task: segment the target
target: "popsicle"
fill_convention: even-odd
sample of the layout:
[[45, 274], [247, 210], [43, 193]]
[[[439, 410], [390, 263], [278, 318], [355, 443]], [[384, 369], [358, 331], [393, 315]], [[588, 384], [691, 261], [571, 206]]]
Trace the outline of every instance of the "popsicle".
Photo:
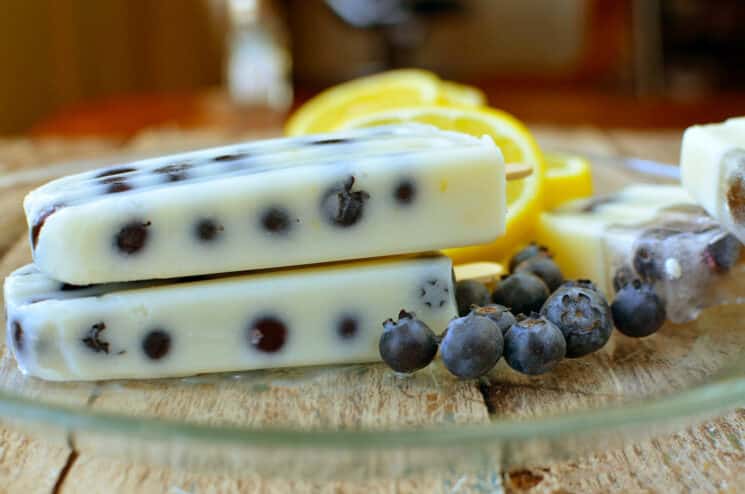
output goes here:
[[741, 243], [691, 200], [685, 190], [678, 186], [652, 185], [634, 185], [608, 196], [576, 201], [541, 216], [538, 229], [538, 242], [549, 247], [567, 278], [590, 278], [610, 297], [626, 282], [634, 278], [651, 283], [666, 303], [668, 318], [676, 323], [694, 319], [703, 308], [717, 304], [736, 301], [745, 288], [745, 269], [739, 262]]
[[695, 200], [700, 205], [725, 228], [737, 236], [741, 241], [745, 242], [745, 118], [734, 118], [721, 123], [692, 126], [684, 132], [681, 153], [681, 179], [684, 186]]
[[6, 279], [4, 288], [7, 311], [7, 339], [22, 372], [48, 380], [89, 380], [127, 378], [152, 378], [278, 367], [377, 361], [382, 322], [397, 315], [401, 309], [411, 312], [439, 333], [456, 314], [451, 260], [443, 256], [430, 256], [363, 261], [197, 279], [134, 282], [75, 287], [53, 280], [31, 265], [20, 268]]
[[29, 193], [24, 202], [35, 263], [41, 271], [54, 278], [74, 285], [187, 276], [413, 253], [491, 241], [503, 232], [505, 215], [505, 168], [500, 150], [488, 137], [479, 138], [414, 124], [356, 130], [333, 134], [278, 139], [234, 145], [139, 161], [55, 180]]

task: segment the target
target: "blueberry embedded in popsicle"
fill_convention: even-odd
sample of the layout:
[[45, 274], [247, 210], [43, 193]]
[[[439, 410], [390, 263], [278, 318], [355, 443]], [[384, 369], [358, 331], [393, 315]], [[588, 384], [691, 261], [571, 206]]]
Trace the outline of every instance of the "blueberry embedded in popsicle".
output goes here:
[[428, 308], [439, 308], [445, 305], [449, 296], [448, 284], [439, 279], [429, 279], [420, 285], [419, 291], [420, 297], [424, 305]]
[[125, 177], [115, 176], [108, 176], [108, 177], [101, 179], [101, 183], [108, 185], [106, 189], [106, 193], [119, 193], [129, 191], [133, 188], [130, 182], [127, 181]]
[[711, 270], [720, 273], [726, 273], [736, 264], [740, 257], [741, 251], [741, 244], [737, 238], [733, 235], [728, 233], [724, 233], [708, 243], [704, 251], [704, 261]]
[[12, 321], [11, 326], [12, 336], [16, 352], [22, 352], [24, 348], [24, 331], [21, 325], [18, 321]]
[[118, 250], [127, 255], [131, 255], [141, 251], [147, 242], [149, 236], [148, 229], [151, 225], [151, 221], [134, 220], [123, 226], [115, 236], [114, 243]]
[[327, 139], [321, 139], [310, 142], [311, 145], [323, 145], [340, 144], [350, 142], [351, 140], [347, 138], [329, 138]]
[[54, 213], [61, 209], [64, 206], [60, 205], [53, 205], [46, 208], [41, 211], [37, 216], [33, 223], [31, 230], [31, 238], [32, 248], [35, 248], [38, 242], [38, 239], [42, 229], [47, 219]]
[[292, 226], [290, 214], [286, 209], [274, 206], [268, 208], [262, 212], [260, 221], [263, 229], [273, 234], [285, 234], [289, 232]]
[[250, 156], [250, 153], [244, 152], [238, 152], [236, 153], [226, 154], [217, 156], [211, 159], [212, 161], [219, 162], [228, 162], [241, 160]]
[[363, 216], [365, 202], [370, 198], [370, 194], [363, 190], [352, 191], [356, 180], [354, 176], [350, 176], [342, 182], [335, 184], [328, 189], [322, 197], [321, 205], [322, 211], [327, 220], [333, 225], [343, 227], [349, 227], [359, 222]]
[[221, 235], [224, 230], [223, 225], [211, 218], [203, 218], [198, 220], [194, 227], [194, 234], [201, 242], [211, 242], [217, 239]]
[[61, 283], [59, 289], [61, 291], [75, 291], [85, 289], [90, 287], [92, 285], [75, 285], [67, 283]]
[[164, 176], [164, 180], [170, 182], [176, 182], [185, 180], [189, 177], [187, 171], [193, 166], [189, 163], [182, 163], [180, 164], [173, 164], [160, 167], [153, 170], [154, 173]]
[[359, 322], [356, 316], [346, 314], [342, 316], [339, 320], [337, 324], [337, 335], [343, 340], [349, 340], [354, 338], [357, 334], [359, 330]]
[[94, 352], [97, 353], [103, 352], [107, 354], [109, 353], [109, 343], [101, 338], [101, 334], [106, 328], [106, 324], [102, 321], [92, 325], [85, 337], [81, 340], [83, 344]]
[[286, 324], [280, 319], [274, 316], [264, 316], [255, 320], [248, 329], [248, 341], [250, 346], [255, 349], [265, 353], [274, 353], [280, 351], [285, 344], [288, 332]]
[[721, 159], [721, 169], [730, 170], [727, 180], [726, 202], [730, 213], [735, 222], [740, 223], [745, 223], [745, 149], [738, 148], [734, 148], [724, 154]]
[[117, 167], [106, 170], [102, 171], [95, 175], [95, 178], [101, 178], [108, 177], [116, 175], [120, 175], [137, 171], [137, 169], [133, 167]]
[[394, 190], [394, 197], [397, 203], [403, 205], [409, 205], [415, 200], [417, 192], [416, 186], [413, 180], [407, 178], [398, 182]]
[[171, 337], [169, 333], [161, 329], [156, 329], [149, 332], [144, 338], [142, 342], [142, 349], [147, 357], [153, 360], [158, 360], [166, 356], [170, 350], [171, 344]]

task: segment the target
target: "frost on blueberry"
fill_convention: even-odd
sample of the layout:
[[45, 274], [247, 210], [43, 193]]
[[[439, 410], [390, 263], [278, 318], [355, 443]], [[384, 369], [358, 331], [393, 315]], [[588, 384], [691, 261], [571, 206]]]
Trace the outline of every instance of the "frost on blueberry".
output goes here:
[[477, 378], [486, 374], [494, 367], [501, 356], [503, 351], [503, 340], [502, 331], [492, 319], [480, 316], [473, 311], [466, 316], [454, 319], [450, 322], [440, 345], [440, 351], [444, 365], [454, 375], [462, 379], [470, 379]]

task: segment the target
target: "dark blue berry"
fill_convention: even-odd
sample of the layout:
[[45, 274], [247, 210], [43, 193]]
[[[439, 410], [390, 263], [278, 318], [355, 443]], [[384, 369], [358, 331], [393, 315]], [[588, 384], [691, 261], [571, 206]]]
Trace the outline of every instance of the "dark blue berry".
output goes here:
[[404, 373], [412, 373], [427, 366], [435, 357], [438, 347], [436, 335], [432, 331], [425, 323], [415, 317], [415, 314], [402, 310], [399, 314], [399, 321], [389, 319], [382, 324], [384, 329], [379, 342], [379, 350], [381, 357], [390, 368], [397, 372]]
[[152, 223], [148, 221], [134, 220], [123, 226], [114, 238], [114, 245], [122, 252], [130, 255], [136, 253], [143, 249], [149, 237], [148, 230]]
[[365, 190], [353, 190], [355, 183], [355, 176], [350, 176], [342, 183], [336, 184], [329, 188], [324, 194], [322, 198], [321, 205], [322, 210], [328, 221], [335, 226], [344, 227], [349, 227], [355, 224], [362, 219], [365, 202], [371, 197]]
[[727, 272], [736, 264], [740, 257], [741, 249], [741, 244], [738, 239], [731, 234], [727, 233], [720, 236], [712, 240], [707, 246], [704, 252], [705, 261], [712, 271], [723, 273]]
[[143, 352], [152, 360], [158, 360], [166, 356], [170, 350], [171, 344], [171, 336], [166, 331], [159, 329], [155, 329], [148, 333], [143, 340], [142, 347]]
[[515, 316], [504, 306], [496, 304], [488, 304], [481, 307], [475, 308], [472, 311], [477, 315], [486, 317], [493, 321], [500, 329], [503, 335], [515, 324], [516, 320]]
[[202, 218], [194, 225], [194, 235], [200, 240], [206, 242], [210, 242], [216, 239], [223, 232], [224, 228], [223, 226], [214, 220], [209, 218]]
[[481, 306], [489, 303], [490, 299], [490, 293], [484, 284], [473, 280], [465, 280], [457, 282], [455, 293], [459, 316], [466, 316], [471, 310], [471, 305]]
[[415, 198], [416, 194], [416, 187], [413, 181], [409, 179], [402, 179], [396, 186], [394, 190], [394, 197], [396, 201], [400, 204], [405, 205], [412, 203]]
[[563, 283], [564, 286], [577, 287], [586, 288], [594, 291], [599, 292], [599, 290], [595, 283], [590, 280], [586, 279], [579, 279], [575, 280], [568, 280]]
[[658, 331], [666, 319], [666, 311], [664, 301], [657, 295], [652, 286], [638, 280], [634, 280], [625, 285], [616, 295], [611, 306], [613, 321], [620, 332], [630, 337], [645, 337]]
[[618, 268], [615, 273], [612, 281], [614, 290], [616, 292], [620, 291], [626, 284], [632, 281], [635, 277], [633, 270], [628, 266], [625, 265]]
[[554, 291], [565, 281], [558, 265], [548, 256], [539, 255], [530, 258], [517, 265], [513, 272], [529, 272], [541, 278], [546, 284], [550, 292]]
[[441, 356], [445, 367], [454, 375], [463, 379], [471, 379], [480, 377], [490, 371], [501, 357], [503, 350], [503, 336], [501, 330], [490, 318], [480, 316], [473, 312], [464, 317], [453, 319], [449, 324], [440, 345]]
[[527, 260], [537, 256], [544, 257], [551, 257], [547, 247], [539, 245], [535, 243], [531, 243], [519, 251], [510, 259], [509, 266], [510, 272], [513, 272], [517, 266]]
[[562, 333], [551, 321], [532, 313], [531, 317], [524, 318], [516, 323], [505, 335], [504, 346], [504, 356], [506, 361], [511, 368], [523, 374], [534, 375], [542, 374], [550, 371], [564, 358], [566, 351], [566, 343]]
[[549, 296], [549, 290], [545, 283], [538, 277], [525, 271], [512, 274], [500, 281], [500, 282], [492, 294], [492, 301], [497, 304], [503, 305], [509, 308], [513, 314], [529, 314], [534, 311], [538, 311]]
[[555, 291], [546, 302], [541, 310], [541, 315], [548, 319], [560, 329], [566, 339], [566, 357], [571, 358], [580, 357], [594, 352], [603, 347], [610, 337], [613, 327], [611, 314], [609, 306], [604, 296], [597, 291], [587, 287], [565, 284]]

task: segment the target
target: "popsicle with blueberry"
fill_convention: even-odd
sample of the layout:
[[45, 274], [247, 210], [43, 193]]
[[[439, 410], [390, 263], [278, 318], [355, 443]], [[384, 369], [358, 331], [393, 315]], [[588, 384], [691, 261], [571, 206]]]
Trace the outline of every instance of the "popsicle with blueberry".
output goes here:
[[[413, 124], [348, 131], [341, 133], [261, 141], [144, 160], [54, 180], [26, 196], [25, 207], [35, 264], [45, 273], [58, 280], [77, 285], [186, 276], [288, 266], [420, 252], [491, 241], [504, 232], [506, 171], [500, 150], [488, 137], [477, 138], [424, 125]], [[529, 166], [513, 165], [508, 175], [515, 178], [530, 172]]]
[[736, 301], [745, 288], [745, 268], [740, 263], [741, 245], [737, 238], [726, 230], [693, 201], [683, 188], [675, 185], [632, 185], [612, 195], [573, 202], [556, 210], [541, 215], [538, 230], [538, 241], [550, 249], [566, 277], [592, 279], [610, 298], [634, 279], [652, 287], [664, 301], [668, 318], [675, 323], [694, 319], [704, 307]]
[[444, 328], [456, 313], [451, 260], [441, 255], [427, 256], [351, 262], [247, 274], [82, 286], [73, 286], [51, 279], [31, 264], [19, 269], [6, 279], [4, 288], [7, 313], [7, 340], [23, 373], [49, 380], [89, 380], [127, 378], [155, 378], [252, 369], [378, 361], [378, 341], [383, 330], [382, 322], [405, 310], [433, 328]]
[[681, 151], [681, 180], [685, 188], [694, 199], [700, 205], [725, 228], [737, 236], [741, 241], [745, 243], [745, 117], [728, 119], [724, 123], [690, 126], [684, 133]]

